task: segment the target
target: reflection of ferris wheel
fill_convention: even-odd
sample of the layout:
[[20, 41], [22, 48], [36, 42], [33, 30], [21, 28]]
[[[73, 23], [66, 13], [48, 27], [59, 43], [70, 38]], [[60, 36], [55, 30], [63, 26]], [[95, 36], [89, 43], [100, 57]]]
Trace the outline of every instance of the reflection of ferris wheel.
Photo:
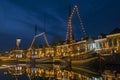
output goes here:
[[71, 45], [73, 42], [73, 36], [72, 23], [72, 18], [74, 13], [76, 12], [77, 13], [80, 24], [81, 30], [85, 38], [86, 34], [86, 32], [82, 22], [82, 20], [80, 16], [80, 13], [79, 13], [77, 5], [75, 5], [70, 15], [69, 16], [68, 24], [66, 36], [66, 40], [67, 42], [69, 38], [70, 42]]

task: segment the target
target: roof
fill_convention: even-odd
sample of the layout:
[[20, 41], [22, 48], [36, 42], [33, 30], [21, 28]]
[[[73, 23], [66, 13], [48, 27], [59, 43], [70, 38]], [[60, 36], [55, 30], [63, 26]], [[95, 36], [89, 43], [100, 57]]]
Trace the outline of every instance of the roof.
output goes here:
[[102, 33], [99, 35], [103, 37], [101, 38], [106, 38], [106, 34]]
[[120, 33], [120, 29], [119, 28], [115, 28], [113, 31], [108, 34], [109, 35], [113, 34]]

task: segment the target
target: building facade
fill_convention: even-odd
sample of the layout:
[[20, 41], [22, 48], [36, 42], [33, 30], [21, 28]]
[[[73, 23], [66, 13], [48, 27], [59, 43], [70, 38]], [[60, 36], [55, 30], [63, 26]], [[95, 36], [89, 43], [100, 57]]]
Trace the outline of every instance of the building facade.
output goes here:
[[71, 56], [78, 55], [88, 51], [93, 50], [97, 53], [100, 54], [108, 54], [119, 53], [120, 51], [120, 29], [116, 28], [118, 29], [115, 29], [110, 33], [106, 35], [99, 35], [98, 38], [95, 39], [91, 37], [88, 37], [87, 39], [76, 41], [73, 42], [73, 44], [64, 44], [64, 42], [61, 46], [60, 44], [56, 46], [52, 47], [47, 47], [43, 48], [43, 47], [32, 50], [33, 49], [28, 49], [25, 54], [27, 58], [28, 57], [29, 58], [34, 55], [34, 57], [39, 58], [47, 56], [69, 56], [70, 54], [70, 45], [72, 45], [73, 49], [72, 54]]

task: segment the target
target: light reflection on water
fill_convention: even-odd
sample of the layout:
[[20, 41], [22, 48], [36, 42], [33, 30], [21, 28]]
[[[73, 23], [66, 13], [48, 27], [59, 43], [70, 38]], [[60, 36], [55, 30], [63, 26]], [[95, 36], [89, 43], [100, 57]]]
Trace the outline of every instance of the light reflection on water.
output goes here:
[[87, 69], [85, 69], [81, 67], [76, 67], [68, 68], [70, 67], [64, 68], [59, 65], [51, 64], [37, 64], [33, 65], [27, 64], [17, 64], [15, 65], [4, 65], [0, 66], [0, 80], [114, 80], [114, 79], [118, 80], [120, 76], [118, 73], [117, 75], [115, 71], [110, 72], [112, 71], [108, 70], [104, 70], [101, 75], [99, 72], [97, 72]]

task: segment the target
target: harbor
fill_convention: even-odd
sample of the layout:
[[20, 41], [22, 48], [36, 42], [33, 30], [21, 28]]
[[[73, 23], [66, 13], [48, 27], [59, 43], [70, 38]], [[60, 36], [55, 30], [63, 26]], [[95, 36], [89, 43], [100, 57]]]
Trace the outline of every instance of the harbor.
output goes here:
[[[77, 5], [74, 5], [72, 9], [69, 12], [67, 21], [66, 34], [64, 34], [65, 38], [64, 40], [54, 41], [56, 42], [50, 43], [49, 44], [49, 39], [47, 36], [47, 30], [44, 28], [43, 32], [39, 33], [39, 29], [36, 23], [34, 26], [33, 25], [34, 29], [33, 35], [34, 35], [29, 46], [25, 48], [21, 48], [22, 38], [16, 38], [16, 42], [14, 42], [14, 46], [11, 49], [0, 55], [0, 79], [3, 80], [119, 80], [120, 78], [120, 69], [119, 71], [120, 65], [120, 28], [114, 28], [113, 30], [106, 34], [101, 33], [96, 37], [90, 36], [92, 35], [87, 35], [86, 30], [85, 28]], [[83, 34], [81, 38], [76, 40], [74, 37], [73, 22], [73, 18], [76, 14], [79, 21], [82, 34]], [[38, 45], [37, 40], [42, 37], [43, 41], [43, 42], [39, 44]]]

